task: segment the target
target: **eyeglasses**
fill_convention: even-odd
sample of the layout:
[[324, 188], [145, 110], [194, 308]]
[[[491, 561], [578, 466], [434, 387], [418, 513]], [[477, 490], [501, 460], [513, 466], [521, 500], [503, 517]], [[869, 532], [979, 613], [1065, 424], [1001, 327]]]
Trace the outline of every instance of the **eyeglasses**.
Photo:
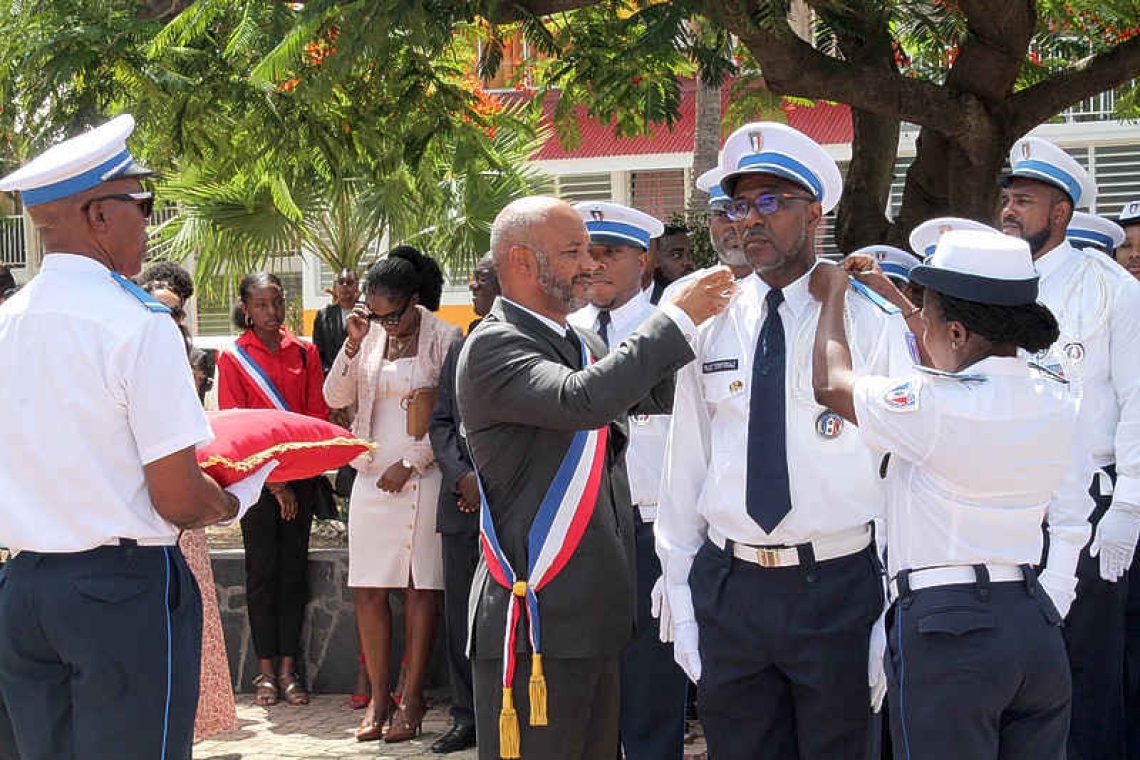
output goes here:
[[80, 207], [85, 213], [92, 203], [112, 200], [130, 202], [136, 204], [145, 218], [149, 218], [152, 214], [154, 206], [154, 194], [150, 192], [140, 192], [136, 193], [130, 193], [110, 194], [89, 199]]
[[746, 198], [736, 198], [727, 203], [724, 210], [729, 219], [734, 222], [743, 221], [747, 216], [751, 208], [755, 207], [761, 216], [769, 216], [774, 214], [783, 207], [789, 201], [817, 202], [814, 197], [784, 193], [766, 193], [757, 196], [751, 200]]
[[371, 312], [368, 317], [369, 320], [378, 323], [385, 328], [389, 328], [398, 325], [410, 305], [410, 300], [405, 302], [403, 306], [394, 312], [382, 315]]

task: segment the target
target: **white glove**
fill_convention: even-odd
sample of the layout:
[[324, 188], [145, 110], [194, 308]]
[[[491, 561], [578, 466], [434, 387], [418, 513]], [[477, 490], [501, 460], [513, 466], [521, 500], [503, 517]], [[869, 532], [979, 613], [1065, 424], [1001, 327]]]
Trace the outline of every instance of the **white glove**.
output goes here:
[[651, 591], [650, 599], [651, 603], [651, 615], [659, 621], [659, 637], [661, 642], [666, 643], [673, 640], [673, 622], [669, 602], [664, 589], [664, 576], [657, 579]]
[[1039, 583], [1051, 600], [1062, 619], [1066, 617], [1076, 594], [1075, 590], [1076, 580], [1074, 576], [1064, 577], [1046, 567], [1038, 578]]
[[246, 477], [227, 486], [223, 490], [237, 498], [239, 502], [239, 509], [237, 515], [231, 520], [220, 524], [224, 526], [232, 524], [233, 520], [240, 520], [253, 505], [257, 503], [269, 475], [280, 464], [274, 459]]
[[1140, 533], [1140, 507], [1122, 502], [1114, 502], [1101, 519], [1089, 549], [1090, 555], [1096, 557], [1099, 553], [1100, 561], [1099, 566], [1102, 579], [1111, 582], [1116, 582], [1127, 570], [1130, 566]]
[[878, 713], [881, 709], [884, 698], [887, 691], [887, 680], [885, 671], [884, 656], [886, 647], [885, 614], [879, 616], [872, 628], [870, 635], [868, 661], [868, 680], [870, 691], [870, 705], [873, 712]]
[[674, 659], [690, 679], [695, 683], [699, 681], [701, 674], [701, 662], [699, 652], [699, 630], [696, 622], [691, 620], [683, 623], [675, 623], [673, 627], [674, 641]]

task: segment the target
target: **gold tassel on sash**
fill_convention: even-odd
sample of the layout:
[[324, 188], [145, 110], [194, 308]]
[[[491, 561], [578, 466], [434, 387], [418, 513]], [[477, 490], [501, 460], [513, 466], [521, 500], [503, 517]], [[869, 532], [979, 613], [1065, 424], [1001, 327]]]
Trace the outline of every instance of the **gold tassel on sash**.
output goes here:
[[530, 726], [548, 726], [547, 707], [547, 688], [542, 665], [542, 655], [536, 652], [532, 656], [532, 671], [529, 682]]
[[500, 757], [506, 760], [516, 760], [520, 758], [520, 732], [517, 713], [514, 707], [512, 692], [512, 687], [503, 687], [503, 703], [499, 721], [500, 745]]

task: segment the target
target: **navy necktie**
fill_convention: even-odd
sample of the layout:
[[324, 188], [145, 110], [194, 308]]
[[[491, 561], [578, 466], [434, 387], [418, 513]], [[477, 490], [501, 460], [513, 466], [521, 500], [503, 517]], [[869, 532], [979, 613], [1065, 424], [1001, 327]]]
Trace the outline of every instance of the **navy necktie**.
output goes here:
[[609, 311], [600, 311], [597, 318], [598, 328], [598, 333], [608, 349], [610, 346], [608, 331], [609, 326], [611, 323], [611, 316]]
[[791, 510], [790, 490], [786, 451], [785, 388], [785, 335], [778, 307], [784, 300], [782, 290], [772, 288], [766, 296], [767, 314], [759, 334], [753, 364], [747, 447], [746, 507], [749, 514], [767, 533], [771, 533]]

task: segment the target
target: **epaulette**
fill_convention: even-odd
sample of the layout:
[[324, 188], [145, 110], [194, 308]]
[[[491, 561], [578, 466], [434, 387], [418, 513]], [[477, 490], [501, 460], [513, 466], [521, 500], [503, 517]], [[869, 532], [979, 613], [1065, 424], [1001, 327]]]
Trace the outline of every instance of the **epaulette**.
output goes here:
[[972, 374], [953, 372], [948, 372], [920, 365], [915, 365], [915, 369], [927, 375], [940, 378], [954, 380], [961, 382], [977, 382], [979, 383], [988, 381], [988, 377], [984, 375]]
[[171, 310], [152, 295], [144, 290], [130, 279], [119, 273], [112, 271], [111, 276], [125, 291], [140, 302], [150, 311], [155, 313], [170, 314]]
[[899, 308], [864, 284], [854, 279], [850, 279], [851, 288], [869, 300], [882, 311], [887, 314], [891, 315], [901, 312]]
[[1036, 370], [1044, 375], [1048, 378], [1063, 384], [1069, 384], [1069, 380], [1061, 374], [1034, 361], [1028, 361], [1027, 364], [1030, 368]]

